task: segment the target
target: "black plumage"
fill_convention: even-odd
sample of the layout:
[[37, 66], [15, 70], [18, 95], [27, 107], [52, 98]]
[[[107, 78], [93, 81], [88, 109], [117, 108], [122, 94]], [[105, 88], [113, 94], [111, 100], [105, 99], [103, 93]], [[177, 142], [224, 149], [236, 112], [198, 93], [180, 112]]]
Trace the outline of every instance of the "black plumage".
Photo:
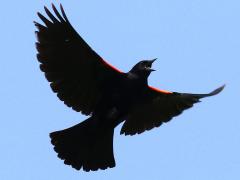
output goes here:
[[82, 169], [86, 171], [104, 169], [115, 166], [113, 150], [113, 140], [114, 128], [120, 123], [124, 121], [120, 134], [130, 135], [139, 134], [155, 127], [159, 127], [162, 123], [167, 122], [175, 116], [181, 114], [183, 110], [190, 108], [202, 98], [215, 95], [222, 91], [223, 86], [208, 94], [197, 94], [181, 93], [159, 90], [148, 85], [148, 77], [154, 70], [150, 68], [155, 60], [144, 60], [139, 62], [127, 73], [122, 72], [109, 64], [105, 61], [94, 51], [89, 46], [75, 30], [70, 23], [61, 5], [61, 15], [53, 4], [52, 5], [55, 16], [44, 6], [48, 19], [38, 12], [39, 18], [43, 21], [44, 25], [34, 22], [38, 30], [36, 32], [37, 40], [36, 47], [38, 52], [36, 57], [40, 63], [40, 68], [44, 73], [52, 89], [57, 95], [59, 99], [74, 110], [90, 116], [87, 120], [67, 129], [50, 133], [51, 142], [54, 146], [54, 150], [58, 153], [58, 157], [64, 160], [64, 163], [70, 165], [77, 170]]

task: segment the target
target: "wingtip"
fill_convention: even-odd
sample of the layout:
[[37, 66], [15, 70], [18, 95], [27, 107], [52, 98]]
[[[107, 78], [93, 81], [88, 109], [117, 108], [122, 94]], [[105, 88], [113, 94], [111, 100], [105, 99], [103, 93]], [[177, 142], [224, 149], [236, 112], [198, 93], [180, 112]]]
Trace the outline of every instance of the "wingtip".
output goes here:
[[63, 6], [61, 2], [60, 4], [60, 8], [63, 9]]
[[34, 25], [37, 27], [39, 23], [35, 21], [33, 21]]
[[52, 9], [56, 9], [56, 8], [54, 4], [55, 3], [51, 3]]
[[220, 88], [223, 90], [226, 86], [226, 84], [223, 84]]
[[39, 12], [37, 12], [37, 16], [40, 17], [42, 14]]
[[223, 85], [213, 91], [209, 94], [211, 96], [219, 94], [224, 88], [225, 88], [226, 84], [223, 84]]

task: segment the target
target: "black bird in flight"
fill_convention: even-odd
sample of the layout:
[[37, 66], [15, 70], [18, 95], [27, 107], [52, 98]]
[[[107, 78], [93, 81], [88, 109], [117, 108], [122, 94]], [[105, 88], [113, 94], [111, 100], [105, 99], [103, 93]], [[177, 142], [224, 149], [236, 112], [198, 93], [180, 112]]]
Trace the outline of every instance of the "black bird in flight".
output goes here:
[[84, 121], [72, 127], [62, 130], [50, 133], [51, 142], [60, 159], [64, 160], [65, 164], [70, 165], [77, 170], [92, 171], [102, 169], [111, 168], [115, 166], [115, 161], [113, 151], [113, 142], [114, 128], [120, 123], [124, 121], [120, 134], [131, 135], [139, 134], [151, 129], [169, 121], [175, 116], [179, 115], [186, 109], [190, 108], [202, 98], [215, 95], [222, 91], [224, 86], [220, 87], [208, 94], [198, 94], [180, 93], [160, 90], [148, 85], [148, 78], [152, 71], [155, 71], [150, 67], [155, 60], [144, 60], [137, 63], [129, 72], [125, 73], [112, 66], [105, 61], [93, 50], [89, 46], [75, 30], [70, 23], [61, 5], [60, 4], [61, 15], [53, 4], [52, 7], [55, 16], [44, 6], [48, 19], [38, 12], [38, 15], [45, 25], [34, 22], [38, 30], [36, 32], [37, 39], [36, 46], [38, 52], [36, 57], [40, 63], [40, 68], [45, 74], [46, 78], [50, 83], [51, 88], [57, 95], [59, 99], [74, 110], [90, 117]]

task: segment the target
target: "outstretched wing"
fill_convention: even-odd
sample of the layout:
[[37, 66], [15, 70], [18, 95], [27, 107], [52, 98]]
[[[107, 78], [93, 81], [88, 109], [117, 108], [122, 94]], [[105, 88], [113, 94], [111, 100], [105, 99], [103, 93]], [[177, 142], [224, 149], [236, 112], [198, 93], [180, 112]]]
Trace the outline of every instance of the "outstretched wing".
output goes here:
[[159, 90], [155, 88], [149, 87], [146, 93], [147, 101], [143, 103], [138, 105], [129, 115], [126, 120], [121, 130], [121, 134], [130, 135], [139, 134], [147, 130], [149, 130], [155, 127], [159, 127], [162, 123], [170, 121], [173, 117], [179, 115], [185, 110], [192, 107], [194, 103], [200, 102], [199, 99], [206, 97], [215, 95], [219, 93], [223, 90], [224, 86], [222, 86], [208, 94], [198, 94], [180, 93], [164, 91]]
[[37, 40], [36, 47], [38, 52], [37, 57], [41, 64], [40, 69], [44, 72], [47, 79], [49, 81], [52, 89], [63, 102], [68, 106], [77, 111], [80, 111], [84, 114], [90, 114], [94, 109], [101, 96], [103, 89], [109, 83], [116, 81], [116, 79], [122, 76], [122, 72], [112, 66], [106, 62], [95, 52], [88, 45], [75, 30], [70, 23], [61, 5], [61, 15], [53, 4], [52, 6], [55, 16], [44, 6], [48, 18], [44, 17], [42, 14], [38, 13], [39, 18], [43, 21], [45, 25], [34, 22], [38, 30], [36, 32]]

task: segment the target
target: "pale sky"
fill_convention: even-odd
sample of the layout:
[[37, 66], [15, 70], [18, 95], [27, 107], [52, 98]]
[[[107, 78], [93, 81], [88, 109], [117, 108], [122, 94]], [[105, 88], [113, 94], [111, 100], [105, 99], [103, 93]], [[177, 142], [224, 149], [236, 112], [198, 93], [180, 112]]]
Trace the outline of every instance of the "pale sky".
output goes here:
[[[0, 51], [0, 78], [1, 86], [0, 90], [1, 104], [0, 117], [1, 121], [0, 132], [0, 180], [45, 180], [49, 179], [68, 180], [82, 179], [87, 180], [128, 179], [148, 180], [236, 180], [240, 179], [240, 119], [238, 114], [240, 98], [240, 57], [239, 53], [240, 47], [240, 1], [234, 0], [171, 0], [167, 1], [159, 0], [125, 0], [117, 1], [107, 0], [95, 1], [91, 0], [53, 1], [43, 1], [2, 1], [0, 9], [0, 30], [1, 34]], [[49, 137], [50, 132], [66, 128], [78, 123], [87, 118], [79, 113], [75, 112], [64, 105], [51, 90], [43, 74], [39, 69], [39, 64], [36, 59], [34, 27], [33, 20], [40, 21], [37, 17], [36, 11], [43, 12], [43, 5], [50, 7], [52, 2], [58, 7], [61, 2], [70, 21], [75, 28], [97, 53], [110, 63], [123, 71], [127, 71], [137, 62], [142, 59], [159, 58], [154, 67], [157, 71], [151, 74], [149, 84], [158, 88], [180, 92], [207, 93], [221, 85], [226, 83], [227, 87], [220, 95], [205, 99], [194, 107], [161, 127], [137, 136], [127, 137], [119, 135], [120, 126], [115, 130], [114, 145], [116, 167], [108, 170], [87, 173], [82, 171], [77, 171], [66, 165], [58, 158], [52, 148]]]

